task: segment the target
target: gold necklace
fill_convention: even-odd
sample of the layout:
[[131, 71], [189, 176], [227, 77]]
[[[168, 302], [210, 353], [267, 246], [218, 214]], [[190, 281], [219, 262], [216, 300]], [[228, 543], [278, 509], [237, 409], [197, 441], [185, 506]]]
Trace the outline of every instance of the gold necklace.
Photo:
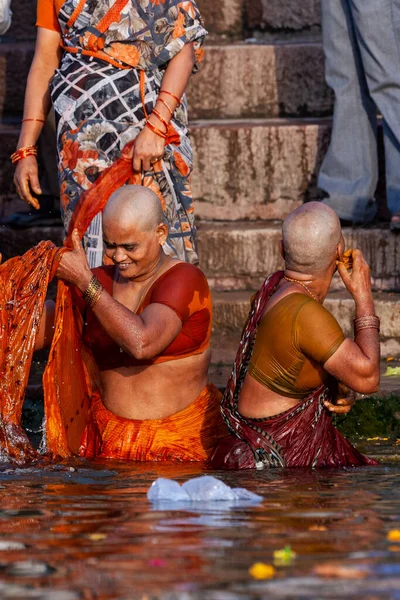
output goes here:
[[289, 282], [298, 284], [304, 288], [310, 295], [314, 300], [318, 302], [318, 301], [316, 297], [310, 289], [304, 283], [299, 280], [293, 279], [288, 277], [284, 275], [284, 279]]

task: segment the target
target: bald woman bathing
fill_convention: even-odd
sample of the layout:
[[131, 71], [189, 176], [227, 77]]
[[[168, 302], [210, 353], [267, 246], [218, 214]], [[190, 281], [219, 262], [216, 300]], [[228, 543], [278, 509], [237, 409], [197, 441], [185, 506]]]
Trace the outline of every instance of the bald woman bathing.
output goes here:
[[[376, 464], [362, 455], [332, 426], [330, 412], [347, 411], [346, 400], [341, 401], [342, 408], [333, 404], [339, 382], [358, 392], [365, 394], [376, 391], [379, 383], [379, 320], [375, 315], [369, 268], [359, 250], [352, 250], [352, 273], [348, 272], [344, 264], [344, 242], [338, 218], [332, 209], [320, 203], [312, 202], [301, 206], [284, 220], [281, 252], [285, 262], [285, 270], [269, 276], [253, 299], [250, 314], [244, 330], [231, 377], [222, 401], [222, 412], [232, 434], [221, 442], [212, 459], [214, 468], [262, 468], [270, 466], [303, 466], [320, 467], [369, 464]], [[336, 269], [355, 302], [354, 339], [346, 339], [337, 321], [322, 305]]]
[[[210, 339], [212, 312], [210, 292], [206, 278], [197, 267], [166, 255], [163, 250], [168, 234], [159, 200], [155, 193], [143, 186], [127, 185], [112, 195], [103, 213], [103, 232], [105, 252], [113, 264], [90, 270], [77, 233], [73, 233], [73, 251], [63, 254], [56, 276], [73, 285], [75, 302], [82, 315], [82, 334], [85, 344], [92, 353], [99, 372], [99, 389], [92, 399], [88, 421], [82, 442], [81, 455], [90, 458], [97, 457], [147, 461], [182, 460], [202, 461], [208, 459], [217, 442], [226, 431], [219, 410], [220, 395], [217, 389], [206, 381], [210, 359]], [[53, 332], [54, 303], [47, 303], [37, 340], [37, 349], [50, 344]]]

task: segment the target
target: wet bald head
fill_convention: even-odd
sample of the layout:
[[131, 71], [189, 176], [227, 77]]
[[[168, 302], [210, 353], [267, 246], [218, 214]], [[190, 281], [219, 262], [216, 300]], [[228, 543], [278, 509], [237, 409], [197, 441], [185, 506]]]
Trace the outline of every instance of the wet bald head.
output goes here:
[[153, 191], [143, 186], [133, 185], [125, 185], [112, 194], [103, 212], [103, 223], [106, 228], [109, 222], [115, 227], [120, 225], [124, 229], [132, 228], [141, 231], [152, 231], [164, 221], [162, 207], [159, 199]]
[[319, 202], [310, 202], [303, 205], [291, 213], [285, 220], [283, 224], [283, 245], [286, 268], [294, 271], [308, 273], [319, 273], [325, 271], [336, 257], [337, 247], [341, 240], [341, 227], [339, 219], [334, 211], [329, 207]]

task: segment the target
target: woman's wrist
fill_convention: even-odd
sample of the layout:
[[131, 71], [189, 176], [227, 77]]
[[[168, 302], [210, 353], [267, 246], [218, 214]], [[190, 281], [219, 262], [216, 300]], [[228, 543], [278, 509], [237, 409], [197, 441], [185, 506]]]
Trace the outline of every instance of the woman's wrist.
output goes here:
[[79, 276], [79, 278], [75, 284], [81, 292], [84, 292], [87, 288], [93, 276], [93, 275], [92, 271], [88, 268]]
[[354, 298], [355, 302], [355, 311], [356, 317], [371, 315], [375, 315], [375, 310], [373, 297], [372, 293], [364, 295], [363, 296]]

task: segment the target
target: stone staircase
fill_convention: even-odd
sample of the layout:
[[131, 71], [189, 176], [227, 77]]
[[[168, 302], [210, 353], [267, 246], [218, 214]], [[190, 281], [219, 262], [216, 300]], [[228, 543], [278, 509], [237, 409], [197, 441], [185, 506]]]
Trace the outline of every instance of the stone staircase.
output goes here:
[[[252, 294], [268, 273], [282, 266], [278, 251], [281, 219], [304, 201], [318, 197], [316, 186], [317, 174], [329, 140], [333, 97], [325, 83], [319, 19], [319, 0], [219, 0], [197, 0], [210, 32], [205, 59], [200, 73], [192, 79], [188, 92], [190, 106], [191, 128], [196, 164], [193, 186], [198, 224], [201, 264], [214, 290], [214, 379], [227, 370], [219, 367], [231, 364]], [[33, 28], [35, 0], [19, 0], [15, 5], [14, 25], [0, 47], [0, 113], [2, 117], [0, 128], [0, 215], [11, 212], [17, 205], [12, 184], [12, 171], [8, 157], [14, 149], [17, 139], [26, 77], [33, 51], [35, 32]], [[360, 247], [370, 261], [378, 310], [382, 319], [383, 355], [400, 356], [400, 305], [394, 292], [399, 286], [400, 241], [387, 229], [347, 229], [345, 235], [348, 245]], [[61, 229], [36, 229], [21, 233], [3, 227], [0, 231], [0, 250], [8, 256], [22, 252], [40, 239], [49, 238], [61, 243]], [[339, 281], [335, 281], [327, 305], [350, 335], [352, 327], [352, 302], [343, 290]]]

